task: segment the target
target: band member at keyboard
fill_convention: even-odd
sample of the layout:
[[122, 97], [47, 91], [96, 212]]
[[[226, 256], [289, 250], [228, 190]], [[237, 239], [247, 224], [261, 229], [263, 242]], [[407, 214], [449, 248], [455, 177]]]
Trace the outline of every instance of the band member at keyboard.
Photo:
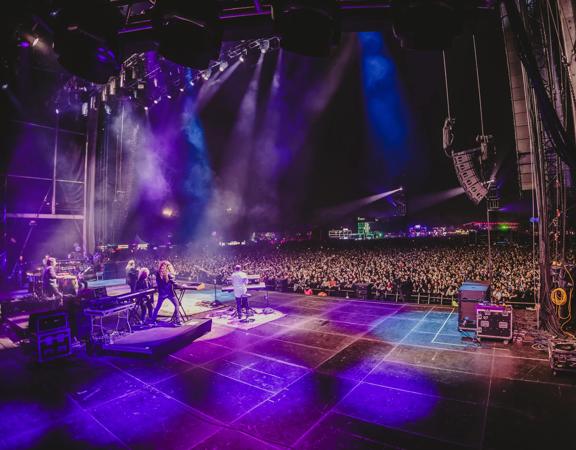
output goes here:
[[56, 266], [56, 258], [49, 257], [46, 261], [46, 266], [44, 270], [43, 277], [43, 290], [46, 297], [51, 299], [56, 298], [59, 302], [60, 306], [62, 306], [62, 301], [63, 297], [62, 293], [58, 290], [58, 277], [55, 270]]
[[[146, 318], [146, 313], [148, 313], [148, 319], [152, 320], [153, 314], [153, 295], [148, 295], [146, 296], [138, 297], [137, 304], [140, 307], [141, 313], [140, 321], [144, 322]], [[148, 268], [142, 268], [139, 272], [138, 279], [135, 286], [135, 291], [140, 292], [152, 288], [152, 283], [150, 275], [150, 272]]]
[[138, 279], [139, 273], [134, 260], [129, 260], [125, 268], [126, 280], [126, 284], [130, 285], [130, 291], [131, 293], [135, 292], [136, 288], [136, 284]]
[[174, 312], [172, 317], [172, 321], [176, 326], [180, 326], [181, 324], [179, 316], [178, 305], [175, 292], [175, 273], [174, 268], [169, 261], [162, 261], [159, 265], [158, 270], [155, 274], [158, 294], [158, 300], [152, 316], [152, 320], [154, 323], [157, 319], [158, 314], [164, 301], [167, 299], [174, 305]]
[[248, 305], [247, 293], [248, 277], [246, 273], [242, 271], [240, 265], [236, 265], [233, 273], [231, 277], [233, 290], [236, 301], [238, 317], [240, 321], [242, 318], [242, 308], [244, 308], [246, 312], [246, 317], [248, 317], [249, 310]]

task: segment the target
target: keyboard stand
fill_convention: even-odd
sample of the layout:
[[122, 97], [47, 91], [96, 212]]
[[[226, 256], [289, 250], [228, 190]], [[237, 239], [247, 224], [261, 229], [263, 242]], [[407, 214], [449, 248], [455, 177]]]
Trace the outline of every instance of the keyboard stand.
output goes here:
[[183, 305], [183, 299], [187, 288], [176, 288], [175, 291], [179, 311], [181, 319], [184, 323], [190, 320], [190, 318], [187, 313]]

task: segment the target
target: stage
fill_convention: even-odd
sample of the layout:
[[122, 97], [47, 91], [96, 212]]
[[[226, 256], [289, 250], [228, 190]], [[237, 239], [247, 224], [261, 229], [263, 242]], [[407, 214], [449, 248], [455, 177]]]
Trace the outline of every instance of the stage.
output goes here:
[[[475, 343], [456, 330], [456, 312], [451, 308], [379, 303], [270, 293], [271, 306], [285, 316], [246, 330], [213, 323], [212, 331], [186, 347], [159, 359], [111, 356], [90, 357], [79, 351], [73, 357], [41, 367], [34, 366], [20, 348], [4, 348], [0, 353], [0, 447], [5, 448], [316, 448], [321, 449], [382, 448], [562, 448], [563, 432], [575, 426], [576, 379], [568, 374], [554, 377], [548, 365], [547, 354], [525, 346], [488, 342]], [[263, 294], [252, 296], [252, 305], [260, 309], [265, 303]], [[543, 433], [543, 428], [560, 430], [556, 433]]]

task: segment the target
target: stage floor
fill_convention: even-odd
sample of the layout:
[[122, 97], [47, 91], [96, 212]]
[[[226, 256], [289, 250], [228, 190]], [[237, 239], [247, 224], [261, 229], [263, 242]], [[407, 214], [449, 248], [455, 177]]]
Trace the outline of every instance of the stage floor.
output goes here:
[[[286, 316], [250, 329], [239, 329], [215, 323], [211, 332], [181, 350], [157, 360], [113, 356], [89, 357], [82, 352], [67, 360], [38, 369], [19, 348], [4, 347], [0, 354], [0, 448], [143, 448], [258, 449], [281, 448], [352, 449], [408, 448], [429, 449], [477, 448], [565, 448], [565, 439], [576, 425], [576, 376], [572, 374], [551, 375], [546, 353], [524, 346], [485, 342], [477, 345], [456, 330], [456, 313], [450, 308], [387, 304], [270, 293], [271, 306]], [[252, 306], [263, 307], [263, 294], [252, 297]]]

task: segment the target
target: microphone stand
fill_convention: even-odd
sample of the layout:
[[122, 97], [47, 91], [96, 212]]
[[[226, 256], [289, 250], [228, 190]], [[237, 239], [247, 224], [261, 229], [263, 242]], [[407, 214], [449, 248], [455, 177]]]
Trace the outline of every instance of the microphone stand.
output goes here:
[[218, 300], [217, 297], [217, 278], [218, 277], [214, 276], [213, 286], [214, 292], [214, 299], [210, 306], [215, 308], [221, 306], [223, 303]]
[[214, 308], [218, 307], [223, 305], [223, 303], [218, 300], [217, 295], [217, 275], [208, 271], [205, 269], [199, 266], [194, 266], [198, 269], [203, 272], [208, 276], [213, 278], [213, 288], [214, 298], [210, 306]]

